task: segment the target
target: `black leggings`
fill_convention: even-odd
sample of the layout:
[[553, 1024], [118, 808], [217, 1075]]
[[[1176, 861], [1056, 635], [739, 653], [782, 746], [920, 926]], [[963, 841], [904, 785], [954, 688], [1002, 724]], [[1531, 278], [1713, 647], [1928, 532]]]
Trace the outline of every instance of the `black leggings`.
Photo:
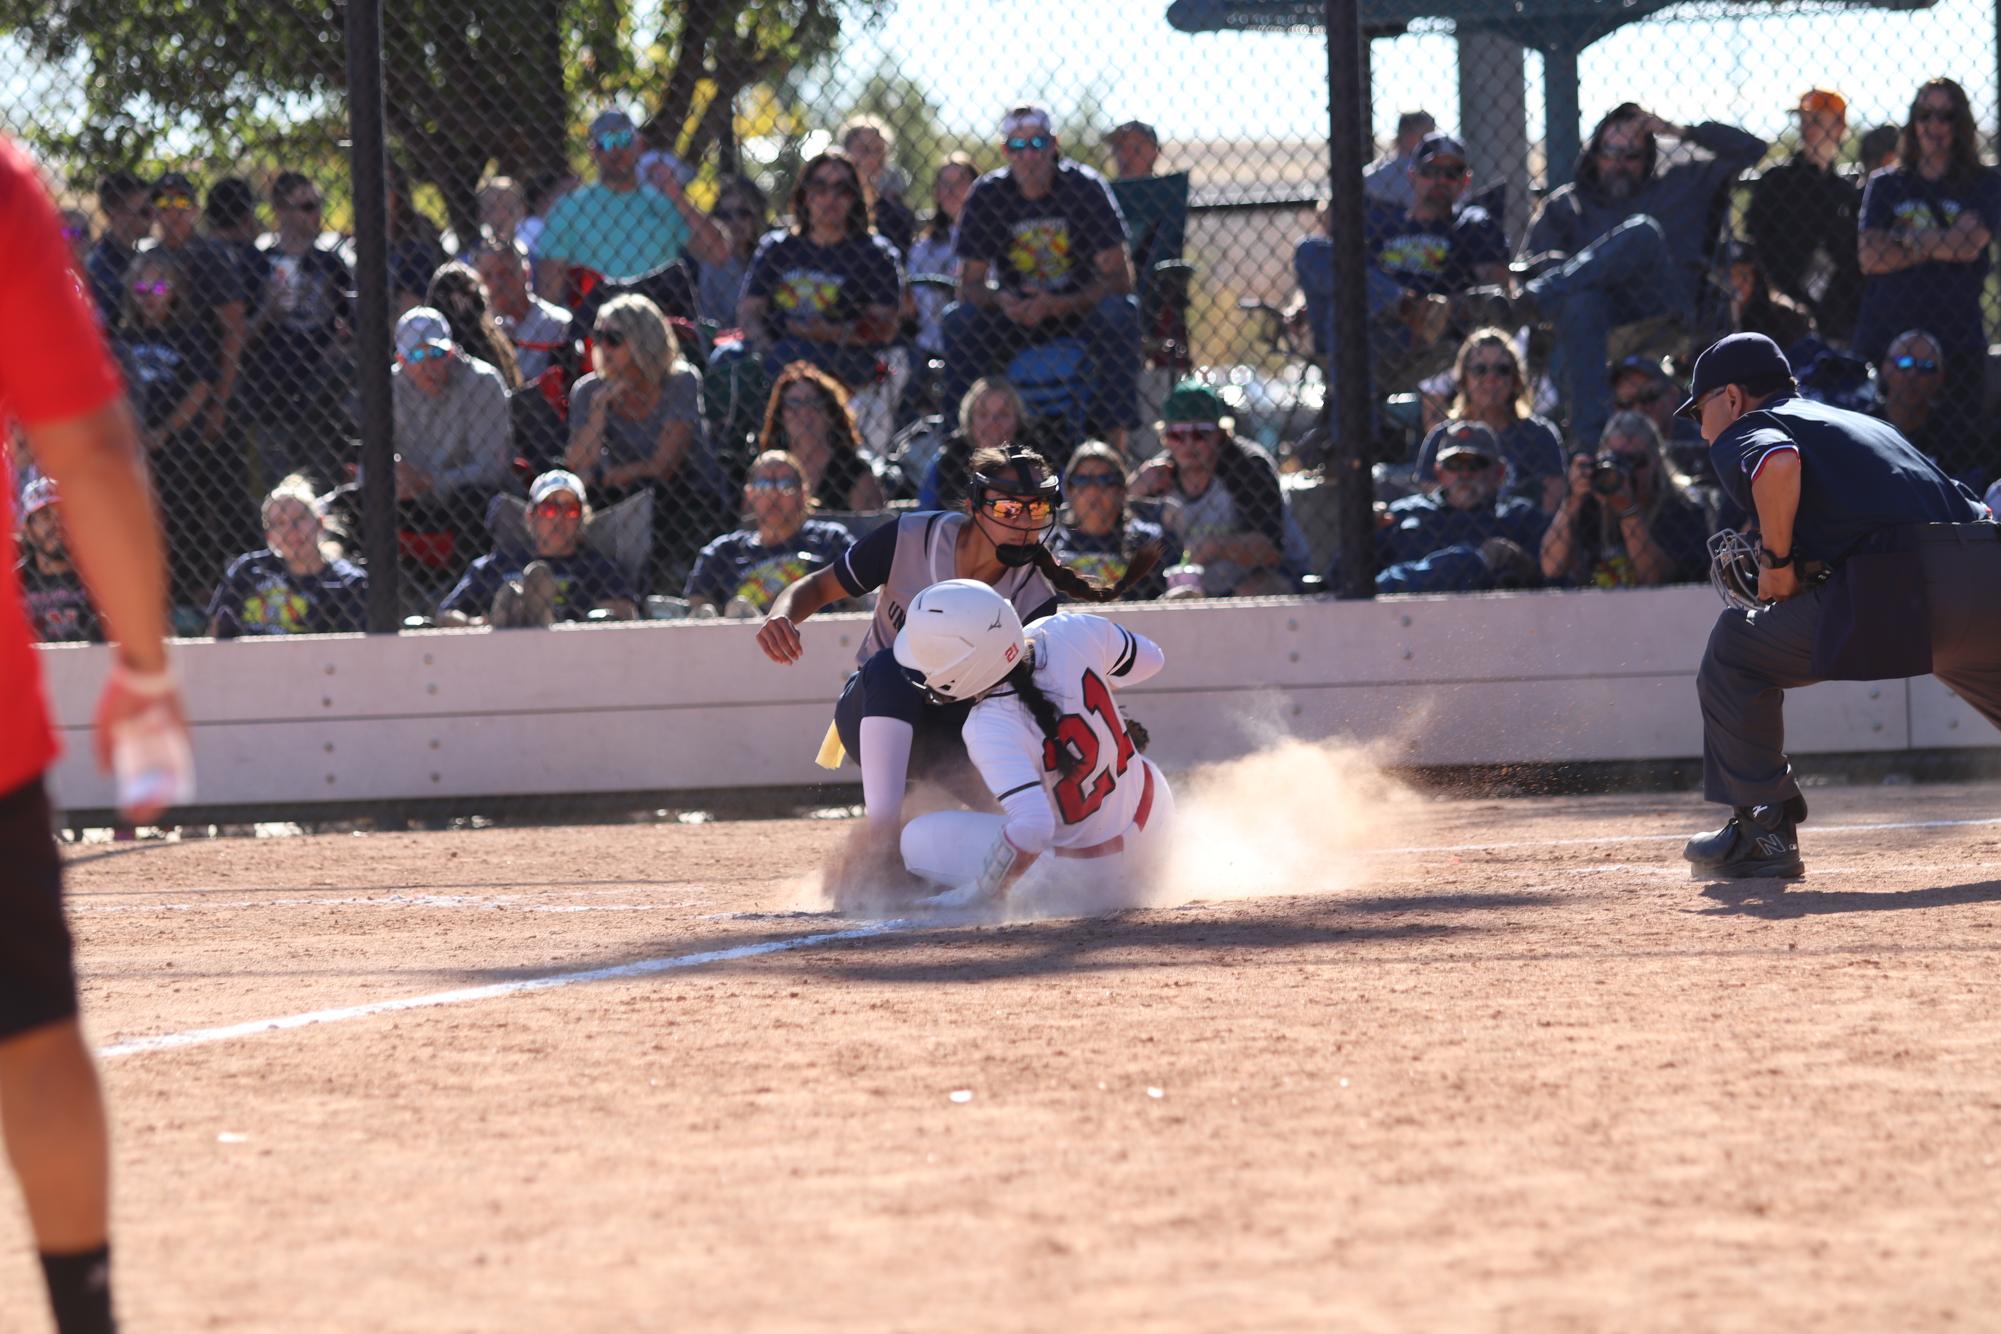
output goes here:
[[72, 944], [62, 909], [61, 864], [53, 835], [50, 806], [40, 777], [0, 798], [0, 884], [0, 1041], [75, 1016], [77, 1007]]

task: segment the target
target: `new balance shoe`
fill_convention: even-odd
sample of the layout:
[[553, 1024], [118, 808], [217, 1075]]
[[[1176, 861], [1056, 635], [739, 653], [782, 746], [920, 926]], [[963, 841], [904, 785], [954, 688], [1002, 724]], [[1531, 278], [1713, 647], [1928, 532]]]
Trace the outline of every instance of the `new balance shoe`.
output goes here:
[[1794, 803], [1736, 808], [1730, 820], [1718, 831], [1689, 839], [1683, 854], [1691, 864], [1691, 877], [1717, 879], [1768, 878], [1795, 879], [1804, 875], [1804, 865], [1799, 853]]

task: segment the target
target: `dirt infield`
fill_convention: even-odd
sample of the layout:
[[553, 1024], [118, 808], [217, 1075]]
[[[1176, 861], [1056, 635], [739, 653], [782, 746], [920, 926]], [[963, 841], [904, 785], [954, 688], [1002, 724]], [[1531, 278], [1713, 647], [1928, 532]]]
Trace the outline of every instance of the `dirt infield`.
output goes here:
[[[986, 926], [908, 925], [815, 945], [794, 942], [863, 925], [816, 909], [809, 874], [846, 826], [812, 821], [125, 844], [72, 849], [70, 880], [92, 1038], [104, 1050], [117, 1131], [119, 1268], [132, 1331], [1193, 1330], [1981, 1328], [2001, 1306], [2001, 788], [1885, 787], [1814, 792], [1802, 885], [1704, 892], [1678, 863], [1678, 837], [1711, 818], [1693, 797], [1381, 802], [1275, 894], [1228, 897], [1269, 873], [1264, 845], [1213, 852], [1214, 895], [1110, 916]], [[0, 1331], [40, 1329], [39, 1286], [17, 1208], [0, 1209]], [[147, 1051], [135, 1041], [319, 1012], [325, 1021]], [[441, 1004], [356, 1015], [352, 1007], [481, 988]], [[539, 979], [637, 964], [624, 975], [545, 987]]]

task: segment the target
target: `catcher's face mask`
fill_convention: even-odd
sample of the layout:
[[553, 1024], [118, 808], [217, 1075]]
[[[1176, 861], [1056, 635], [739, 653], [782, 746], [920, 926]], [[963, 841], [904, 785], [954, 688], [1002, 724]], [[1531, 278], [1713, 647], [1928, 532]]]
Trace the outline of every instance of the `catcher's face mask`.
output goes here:
[[1757, 542], [1748, 535], [1729, 529], [1715, 533], [1707, 542], [1711, 558], [1710, 582], [1727, 605], [1746, 611], [1760, 610], [1764, 605], [1758, 598], [1759, 567]]
[[975, 474], [973, 490], [974, 507], [993, 523], [1029, 540], [1006, 542], [995, 540], [998, 557], [1005, 566], [1018, 567], [1033, 563], [1039, 549], [1055, 526], [1055, 510], [1060, 491], [1060, 482], [1040, 457], [1023, 451], [1009, 455], [1005, 464], [989, 473]]

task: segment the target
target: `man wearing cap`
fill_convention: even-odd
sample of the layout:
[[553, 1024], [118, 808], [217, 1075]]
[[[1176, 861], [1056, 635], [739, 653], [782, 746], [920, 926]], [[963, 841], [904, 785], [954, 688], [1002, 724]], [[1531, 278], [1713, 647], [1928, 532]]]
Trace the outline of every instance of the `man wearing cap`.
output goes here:
[[484, 362], [459, 353], [443, 315], [431, 307], [415, 307], [399, 318], [394, 338], [398, 361], [392, 376], [397, 496], [407, 515], [457, 532], [479, 524], [490, 496], [505, 487], [513, 455], [511, 422], [506, 387], [498, 371]]
[[1823, 337], [1845, 346], [1853, 330], [1863, 287], [1857, 247], [1858, 186], [1835, 169], [1846, 135], [1846, 100], [1839, 92], [1815, 87], [1802, 95], [1794, 112], [1798, 119], [1798, 149], [1790, 159], [1764, 172], [1753, 190], [1744, 223], [1764, 273], [1776, 290], [1811, 311]]
[[[1463, 335], [1489, 322], [1487, 306], [1474, 304], [1464, 295], [1477, 286], [1496, 286], [1507, 282], [1508, 247], [1500, 225], [1481, 207], [1458, 207], [1471, 179], [1464, 145], [1452, 136], [1432, 132], [1418, 144], [1409, 170], [1413, 202], [1406, 208], [1370, 200], [1365, 217], [1365, 238], [1371, 269], [1368, 286], [1372, 315], [1372, 357], [1379, 393], [1408, 388], [1445, 367], [1452, 355], [1452, 344], [1443, 338], [1448, 330]], [[1295, 266], [1318, 351], [1326, 356], [1333, 340], [1333, 269], [1331, 240], [1319, 236], [1303, 239], [1295, 254]]]
[[1783, 747], [1782, 692], [1824, 680], [1874, 680], [1934, 674], [1992, 722], [2001, 725], [2001, 617], [1991, 593], [2001, 579], [2001, 532], [1982, 505], [1885, 422], [1799, 397], [1785, 356], [1768, 337], [1744, 332], [1721, 339], [1698, 358], [1689, 398], [1679, 409], [1698, 420], [1723, 486], [1756, 523], [1758, 611], [1729, 607], [1719, 616], [1699, 668], [1697, 686], [1704, 724], [1704, 793], [1734, 813], [1721, 831], [1691, 839], [1684, 852], [1698, 878], [1797, 877], [1804, 873], [1795, 829], [1807, 810]]
[[1367, 200], [1392, 207], [1409, 208], [1414, 201], [1413, 183], [1409, 174], [1419, 143], [1436, 130], [1436, 122], [1431, 114], [1420, 109], [1400, 114], [1392, 149], [1364, 168], [1363, 189]]
[[959, 403], [974, 379], [1006, 365], [1015, 352], [1065, 338], [1080, 339], [1092, 364], [1086, 425], [1122, 451], [1127, 430], [1139, 424], [1137, 393], [1141, 334], [1124, 220], [1105, 180], [1093, 170], [1064, 159], [1045, 110], [1025, 105], [1010, 110], [1002, 125], [1007, 167], [981, 177], [970, 192], [958, 225], [957, 253], [962, 261], [956, 302], [942, 315], [946, 367], [943, 400]]
[[[1165, 399], [1157, 429], [1165, 451], [1141, 468], [1129, 491], [1135, 498], [1159, 497], [1174, 501], [1167, 521], [1182, 544], [1187, 562], [1200, 567], [1203, 594], [1210, 597], [1283, 595], [1295, 592], [1294, 575], [1306, 556], [1291, 539], [1297, 527], [1289, 524], [1278, 476], [1269, 456], [1256, 446], [1235, 437], [1223, 398], [1211, 386], [1192, 380], [1177, 385]], [[1288, 545], [1294, 546], [1292, 566], [1288, 568]]]
[[38, 642], [102, 642], [103, 635], [95, 610], [68, 553], [61, 524], [59, 498], [54, 480], [41, 476], [28, 484], [22, 495], [21, 559], [16, 569], [31, 627]]
[[582, 621], [598, 610], [614, 621], [636, 618], [638, 594], [631, 581], [610, 559], [581, 545], [582, 534], [591, 517], [582, 480], [573, 473], [559, 469], [541, 473], [532, 484], [524, 520], [531, 551], [495, 551], [476, 560], [440, 604], [440, 623], [451, 625], [488, 623], [497, 628], [548, 626], [557, 621]]
[[[1536, 275], [1524, 284], [1517, 306], [1522, 318], [1552, 326], [1557, 336], [1551, 370], [1568, 411], [1572, 437], [1582, 446], [1595, 446], [1608, 412], [1605, 369], [1614, 328], [1664, 318], [1692, 319], [1708, 268], [1708, 246], [1715, 232], [1711, 214], [1719, 191], [1766, 152], [1766, 141], [1741, 129], [1714, 122], [1677, 126], [1631, 102], [1609, 111], [1581, 150], [1572, 182], [1552, 191], [1535, 216], [1521, 245], [1520, 267]], [[1662, 160], [1660, 139], [1671, 138], [1703, 151]]]
[[1434, 463], [1441, 484], [1434, 491], [1404, 497], [1388, 505], [1378, 530], [1378, 593], [1478, 591], [1537, 582], [1536, 556], [1547, 520], [1538, 506], [1526, 499], [1501, 495], [1508, 473], [1498, 439], [1490, 428], [1477, 420], [1451, 423]]
[[552, 205], [536, 240], [537, 286], [544, 297], [561, 305], [570, 303], [570, 268], [584, 268], [612, 281], [627, 281], [671, 264], [686, 250], [705, 264], [721, 264], [729, 259], [727, 242], [713, 222], [689, 199], [679, 174], [667, 160], [657, 161], [643, 183], [638, 168], [642, 146], [636, 125], [624, 111], [612, 109], [599, 112], [589, 127], [589, 152], [600, 176], [596, 183], [578, 186]]

